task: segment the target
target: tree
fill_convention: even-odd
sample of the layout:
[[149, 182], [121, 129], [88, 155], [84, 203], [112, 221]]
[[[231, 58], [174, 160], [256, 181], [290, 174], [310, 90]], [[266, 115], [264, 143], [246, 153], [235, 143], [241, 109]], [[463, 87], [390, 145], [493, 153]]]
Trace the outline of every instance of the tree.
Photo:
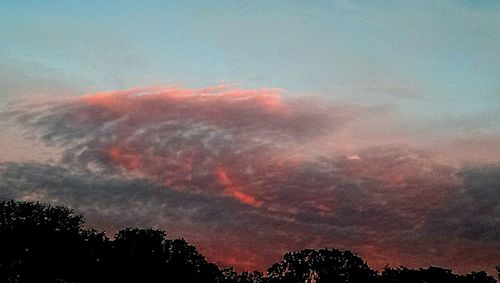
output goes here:
[[245, 271], [241, 273], [238, 273], [231, 267], [222, 270], [222, 275], [223, 279], [222, 279], [221, 283], [259, 283], [263, 282], [264, 278], [262, 273], [257, 271], [255, 271], [250, 273]]
[[118, 232], [115, 236], [112, 246], [111, 257], [109, 261], [111, 265], [109, 269], [112, 278], [118, 279], [118, 282], [164, 282], [167, 278], [166, 270], [169, 257], [169, 253], [165, 236], [165, 232], [151, 229], [147, 229], [127, 228]]
[[497, 281], [492, 277], [487, 275], [486, 272], [475, 272], [465, 275], [460, 275], [452, 273], [450, 269], [445, 269], [437, 267], [430, 267], [426, 269], [419, 269], [417, 270], [404, 267], [393, 269], [386, 267], [381, 276], [381, 282], [386, 283], [494, 283]]
[[80, 266], [80, 270], [84, 270], [81, 282], [112, 282], [108, 279], [113, 278], [110, 275], [110, 268], [112, 260], [110, 256], [112, 253], [112, 243], [104, 232], [99, 232], [95, 230], [83, 230], [81, 232], [83, 239], [83, 247], [86, 252], [85, 255], [86, 257], [85, 262], [88, 264]]
[[467, 283], [495, 283], [497, 282], [493, 277], [488, 275], [486, 272], [482, 271], [478, 272], [472, 272], [464, 276], [462, 276], [462, 282]]
[[371, 282], [376, 279], [376, 272], [369, 267], [362, 259], [355, 254], [349, 251], [342, 251], [334, 249], [326, 249], [316, 250], [306, 249], [298, 252], [288, 253], [284, 255], [284, 259], [279, 263], [274, 264], [268, 269], [269, 277], [269, 282], [316, 282], [320, 283], [333, 282], [344, 283]]
[[459, 277], [451, 272], [451, 270], [437, 267], [430, 267], [426, 269], [418, 269], [418, 270], [402, 267], [394, 269], [392, 268], [386, 267], [382, 273], [381, 277], [381, 281], [385, 283], [448, 283], [459, 282]]
[[190, 245], [183, 239], [169, 240], [166, 237], [165, 232], [159, 230], [128, 228], [118, 232], [113, 242], [112, 259], [111, 258], [113, 278], [119, 278], [119, 282], [195, 282], [213, 283], [218, 282], [222, 275], [218, 267], [214, 264], [208, 263], [204, 257], [198, 252], [194, 246]]
[[84, 270], [95, 262], [89, 251], [86, 240], [90, 240], [90, 234], [84, 234], [82, 227], [84, 221], [83, 217], [64, 207], [55, 207], [46, 204], [26, 202], [5, 201], [0, 203], [0, 282], [50, 282], [63, 281], [80, 282], [85, 277]]
[[[18, 283], [43, 282], [53, 283], [108, 282], [232, 283], [333, 283], [496, 283], [495, 279], [483, 271], [474, 272], [464, 275], [453, 274], [451, 270], [437, 267], [430, 267], [426, 269], [391, 268], [386, 267], [380, 275], [372, 269], [355, 253], [333, 249], [312, 250], [308, 249], [285, 254], [282, 261], [271, 266], [268, 270], [268, 277], [257, 271], [237, 273], [231, 268], [220, 270], [217, 265], [210, 263], [197, 251], [196, 247], [189, 244], [183, 239], [168, 240], [164, 231], [151, 229], [127, 228], [118, 232], [112, 241], [102, 232], [83, 228], [84, 218], [67, 208], [38, 203], [8, 201], [0, 202], [0, 282]], [[500, 265], [496, 268], [500, 278]]]
[[222, 274], [217, 266], [206, 261], [205, 257], [198, 252], [195, 247], [189, 244], [183, 239], [176, 239], [169, 242], [169, 255], [170, 255], [168, 268], [168, 272], [175, 282], [217, 282], [222, 276]]
[[104, 233], [83, 228], [84, 218], [67, 208], [38, 203], [9, 201], [0, 202], [0, 282], [207, 282], [220, 282], [222, 275], [216, 264], [208, 263], [196, 248], [182, 239], [168, 240], [164, 232], [159, 230], [130, 228], [119, 231], [111, 242]]

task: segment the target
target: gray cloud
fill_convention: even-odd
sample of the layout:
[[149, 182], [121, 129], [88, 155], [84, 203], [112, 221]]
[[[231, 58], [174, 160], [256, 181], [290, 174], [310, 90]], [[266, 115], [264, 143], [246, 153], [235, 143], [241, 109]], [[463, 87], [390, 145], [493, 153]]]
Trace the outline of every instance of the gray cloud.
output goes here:
[[433, 213], [431, 225], [430, 229], [444, 236], [448, 235], [452, 230], [455, 235], [465, 239], [484, 242], [500, 242], [500, 166], [491, 166], [465, 167], [458, 174], [463, 181], [459, 186], [455, 187], [453, 192], [449, 199], [438, 209]]
[[[429, 153], [395, 146], [371, 147], [350, 156], [335, 150], [336, 140], [324, 143], [333, 133], [343, 130], [351, 120], [368, 117], [381, 110], [351, 105], [336, 105], [322, 100], [282, 99], [275, 90], [248, 91], [224, 87], [208, 89], [135, 90], [98, 94], [46, 103], [19, 105], [2, 114], [26, 128], [32, 135], [61, 150], [64, 155], [57, 165], [4, 163], [1, 168], [1, 197], [47, 201], [67, 205], [85, 213], [90, 225], [110, 231], [127, 226], [153, 226], [193, 241], [210, 257], [224, 264], [238, 265], [242, 268], [263, 268], [279, 258], [283, 252], [298, 248], [331, 246], [356, 250], [379, 269], [387, 263], [412, 265], [437, 264], [457, 267], [465, 271], [474, 259], [482, 269], [491, 268], [500, 256], [490, 250], [499, 246], [497, 206], [493, 203], [498, 199], [498, 171], [494, 168], [458, 168], [438, 163]], [[457, 256], [466, 251], [469, 258]], [[453, 239], [446, 239], [453, 232]]]

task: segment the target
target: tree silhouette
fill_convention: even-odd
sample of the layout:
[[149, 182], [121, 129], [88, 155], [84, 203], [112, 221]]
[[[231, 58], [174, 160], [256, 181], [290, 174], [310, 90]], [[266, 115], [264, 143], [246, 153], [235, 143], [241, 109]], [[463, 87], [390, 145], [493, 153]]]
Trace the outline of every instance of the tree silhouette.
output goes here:
[[147, 229], [128, 228], [118, 232], [114, 238], [111, 262], [111, 268], [113, 275], [109, 278], [121, 282], [215, 282], [222, 277], [219, 268], [215, 265], [207, 262], [203, 256], [199, 254], [195, 247], [188, 244], [184, 239], [168, 240], [164, 232], [159, 230]]
[[[373, 270], [355, 253], [333, 249], [305, 250], [285, 254], [282, 261], [274, 264], [269, 268], [267, 277], [257, 271], [237, 273], [231, 267], [221, 271], [217, 265], [210, 263], [191, 245], [183, 239], [169, 240], [162, 230], [130, 228], [119, 231], [112, 241], [102, 232], [83, 228], [84, 218], [68, 208], [39, 203], [8, 201], [0, 202], [0, 282], [18, 283], [29, 282], [65, 282], [69, 283], [90, 282], [165, 282], [178, 283], [182, 282], [203, 283], [294, 283], [314, 282], [319, 283], [450, 283], [496, 283], [495, 279], [483, 271], [474, 272], [464, 275], [453, 274], [451, 270], [437, 267], [430, 267], [426, 269], [392, 268], [387, 267], [380, 274]], [[496, 266], [498, 275], [500, 278], [500, 266]]]
[[342, 251], [334, 249], [326, 249], [316, 250], [306, 249], [298, 252], [287, 253], [282, 261], [273, 265], [268, 269], [269, 277], [269, 282], [314, 282], [323, 283], [328, 282], [351, 283], [359, 283], [373, 282], [376, 278], [376, 272], [369, 267], [362, 259], [355, 254], [349, 251]]
[[112, 244], [111, 263], [110, 270], [113, 274], [112, 278], [117, 279], [121, 282], [164, 282], [167, 280], [165, 272], [169, 255], [165, 233], [161, 231], [149, 229], [134, 229], [128, 228], [118, 232]]
[[426, 269], [419, 269], [417, 270], [404, 267], [393, 269], [386, 267], [381, 276], [381, 282], [386, 283], [494, 283], [497, 281], [492, 277], [487, 275], [486, 272], [473, 272], [466, 275], [460, 275], [452, 273], [451, 270], [437, 267], [430, 267]]
[[95, 263], [95, 259], [87, 243], [94, 241], [97, 234], [89, 233], [82, 233], [83, 217], [75, 214], [72, 210], [62, 207], [55, 207], [38, 203], [6, 201], [0, 203], [0, 281], [5, 282], [78, 282], [86, 277], [83, 271]]
[[394, 269], [386, 267], [382, 273], [382, 282], [387, 283], [422, 283], [426, 282], [430, 283], [434, 283], [458, 282], [458, 277], [454, 274], [448, 269], [444, 269], [436, 267], [430, 267], [427, 269], [421, 269], [417, 270], [404, 267]]
[[464, 276], [461, 276], [461, 282], [474, 283], [493, 283], [497, 282], [494, 278], [488, 275], [487, 274], [486, 272], [482, 271], [478, 272], [472, 272]]
[[222, 279], [221, 283], [259, 283], [264, 282], [264, 278], [262, 273], [257, 271], [251, 272], [252, 273], [245, 271], [241, 273], [238, 273], [231, 267], [222, 270], [223, 279]]
[[169, 255], [170, 253], [168, 271], [173, 279], [174, 278], [180, 282], [196, 282], [215, 282], [222, 277], [222, 274], [217, 266], [213, 264], [209, 264], [201, 254], [200, 255], [194, 246], [190, 245], [183, 239], [177, 239], [169, 242]]
[[81, 280], [77, 282], [113, 282], [108, 279], [114, 278], [110, 274], [112, 263], [113, 262], [111, 256], [113, 247], [111, 242], [104, 232], [98, 232], [94, 230], [83, 230], [81, 233], [83, 237], [83, 246], [86, 251], [85, 255], [87, 258], [85, 259], [86, 265], [80, 265], [80, 270], [84, 271]]

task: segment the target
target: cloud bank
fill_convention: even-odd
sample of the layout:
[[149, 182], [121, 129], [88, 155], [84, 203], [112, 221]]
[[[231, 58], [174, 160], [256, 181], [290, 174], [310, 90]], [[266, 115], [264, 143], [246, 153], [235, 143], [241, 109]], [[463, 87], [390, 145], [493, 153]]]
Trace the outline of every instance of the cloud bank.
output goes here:
[[127, 226], [151, 226], [164, 229], [171, 234], [185, 237], [197, 244], [210, 259], [244, 269], [262, 269], [279, 258], [283, 252], [293, 249], [331, 246], [356, 250], [379, 269], [387, 264], [416, 266], [434, 264], [450, 266], [467, 271], [472, 268], [489, 270], [500, 261], [499, 212], [498, 208], [500, 177], [498, 167], [455, 167], [437, 162], [429, 152], [394, 145], [360, 148], [354, 153], [345, 151], [346, 145], [336, 138], [338, 133], [347, 130], [351, 122], [381, 115], [381, 109], [328, 101], [320, 98], [284, 98], [277, 89], [245, 90], [225, 85], [202, 89], [135, 89], [60, 99], [51, 102], [17, 104], [2, 115], [27, 129], [33, 136], [62, 151], [58, 164], [22, 163], [3, 163], [0, 173], [1, 197], [48, 201], [68, 205], [86, 214], [89, 225], [110, 231]]

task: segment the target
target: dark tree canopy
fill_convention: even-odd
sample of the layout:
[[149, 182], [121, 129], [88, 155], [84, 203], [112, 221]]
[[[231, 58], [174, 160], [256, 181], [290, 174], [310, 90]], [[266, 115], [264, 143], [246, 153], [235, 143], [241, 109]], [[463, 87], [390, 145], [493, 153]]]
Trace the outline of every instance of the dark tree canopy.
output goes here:
[[223, 283], [256, 283], [267, 282], [264, 277], [262, 273], [257, 271], [251, 272], [247, 272], [247, 271], [240, 273], [235, 272], [233, 268], [231, 267], [222, 270], [223, 277], [223, 281], [220, 282]]
[[166, 269], [169, 255], [167, 241], [165, 238], [165, 233], [161, 231], [149, 229], [132, 229], [128, 228], [117, 233], [112, 244], [112, 250], [110, 258], [111, 273], [116, 275], [120, 282], [127, 281], [137, 282], [141, 281], [154, 282], [165, 282], [163, 271]]
[[[282, 261], [274, 264], [269, 268], [267, 276], [257, 271], [237, 273], [231, 268], [220, 270], [218, 266], [209, 262], [191, 245], [183, 239], [169, 240], [163, 230], [128, 228], [118, 232], [112, 241], [102, 232], [83, 228], [84, 218], [68, 208], [39, 203], [8, 201], [0, 202], [0, 282], [75, 282], [172, 282], [215, 283], [299, 283], [307, 282], [332, 283], [495, 283], [495, 279], [482, 271], [462, 275], [454, 274], [450, 270], [437, 267], [430, 267], [426, 269], [386, 268], [381, 274], [370, 268], [362, 258], [352, 252], [333, 249], [307, 249], [285, 254]], [[500, 277], [500, 267], [496, 268]]]
[[112, 241], [103, 233], [83, 228], [84, 218], [67, 208], [37, 203], [8, 201], [0, 203], [0, 282], [199, 282], [217, 282], [222, 279], [222, 274], [217, 266], [207, 262], [203, 256], [199, 254], [196, 248], [182, 239], [168, 240], [164, 231], [149, 229], [128, 228], [118, 232]]
[[495, 283], [496, 281], [493, 277], [489, 276], [484, 272], [473, 272], [466, 275], [453, 274], [451, 270], [437, 267], [430, 267], [426, 269], [409, 269], [405, 267], [401, 267], [395, 269], [387, 268], [383, 271], [381, 277], [384, 283]]
[[271, 266], [268, 270], [270, 282], [316, 282], [320, 283], [331, 282], [347, 283], [368, 282], [372, 282], [376, 276], [376, 272], [369, 267], [359, 256], [349, 251], [342, 251], [334, 249], [327, 249], [315, 250], [308, 249], [297, 252], [286, 253], [282, 261]]
[[71, 210], [65, 207], [60, 206], [54, 207], [48, 204], [28, 202], [17, 202], [12, 200], [2, 202], [0, 210], [0, 229], [3, 233], [9, 231], [18, 231], [24, 229], [31, 231], [44, 232], [78, 233], [81, 229], [84, 221], [83, 216], [77, 215]]
[[83, 269], [89, 267], [93, 259], [87, 245], [93, 233], [82, 233], [83, 216], [75, 215], [72, 210], [62, 207], [58, 207], [37, 203], [8, 201], [0, 203], [0, 277], [8, 282], [53, 282], [64, 279], [72, 281], [85, 276]]

